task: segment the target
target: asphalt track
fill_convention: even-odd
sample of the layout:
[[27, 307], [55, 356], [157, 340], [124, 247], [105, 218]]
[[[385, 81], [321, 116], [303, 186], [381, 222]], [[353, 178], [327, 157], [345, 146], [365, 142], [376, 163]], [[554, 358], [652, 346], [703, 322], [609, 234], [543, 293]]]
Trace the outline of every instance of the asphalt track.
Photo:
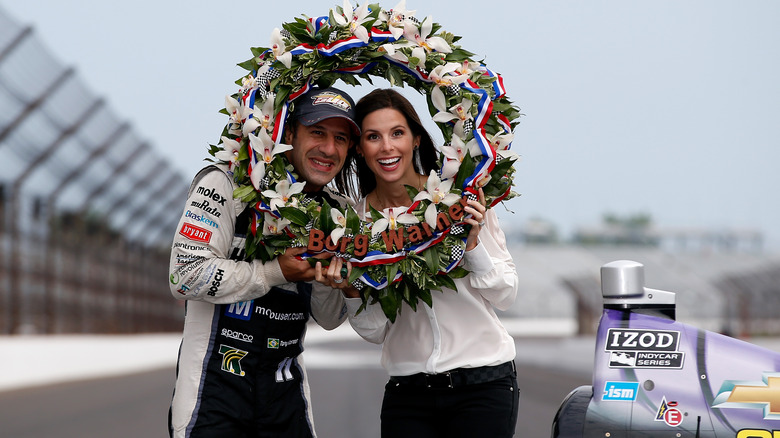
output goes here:
[[[95, 438], [166, 437], [167, 410], [170, 399], [174, 370], [165, 368], [156, 371], [84, 381], [78, 381], [11, 391], [0, 392], [0, 436], [10, 438]], [[386, 374], [381, 368], [365, 369], [309, 369], [316, 426], [320, 438], [379, 437], [379, 411]], [[571, 389], [589, 382], [589, 376], [584, 373], [573, 373], [554, 368], [521, 365], [518, 370], [521, 395], [517, 437], [549, 437], [551, 423], [560, 402]]]

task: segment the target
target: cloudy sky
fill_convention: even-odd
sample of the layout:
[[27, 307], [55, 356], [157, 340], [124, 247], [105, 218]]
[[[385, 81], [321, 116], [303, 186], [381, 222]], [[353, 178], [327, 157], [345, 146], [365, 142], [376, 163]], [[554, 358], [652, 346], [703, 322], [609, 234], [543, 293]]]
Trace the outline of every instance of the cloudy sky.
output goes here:
[[[503, 224], [510, 227], [536, 217], [554, 222], [565, 237], [579, 226], [599, 225], [605, 212], [625, 216], [646, 212], [660, 228], [753, 229], [763, 231], [774, 249], [780, 249], [780, 203], [775, 192], [780, 186], [780, 24], [780, 2], [769, 0], [540, 0], [427, 2], [408, 0], [407, 5], [420, 18], [430, 15], [446, 30], [463, 37], [460, 44], [504, 77], [508, 95], [525, 113], [512, 148], [524, 157], [518, 165], [516, 189], [522, 196], [507, 203], [514, 214], [501, 212]], [[234, 81], [245, 72], [235, 65], [251, 57], [250, 46], [267, 46], [272, 29], [297, 17], [326, 15], [339, 1], [230, 2], [161, 0], [124, 2], [39, 0], [34, 2], [0, 0], [0, 8], [22, 22], [30, 24], [62, 63], [75, 66], [79, 74], [146, 138], [171, 159], [182, 174], [193, 175], [203, 164], [208, 143], [216, 142], [227, 119], [218, 113], [226, 95], [235, 91]], [[352, 92], [357, 98], [369, 90], [360, 88]], [[380, 4], [391, 9], [398, 0]]]

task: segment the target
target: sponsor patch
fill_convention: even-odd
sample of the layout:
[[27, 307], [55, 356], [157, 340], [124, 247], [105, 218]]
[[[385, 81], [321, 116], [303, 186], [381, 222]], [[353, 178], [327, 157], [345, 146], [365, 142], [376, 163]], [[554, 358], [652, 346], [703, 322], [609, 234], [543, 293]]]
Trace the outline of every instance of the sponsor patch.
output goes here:
[[763, 418], [769, 420], [780, 420], [780, 373], [772, 372], [763, 372], [761, 381], [749, 381], [727, 380], [723, 382], [713, 402], [713, 407], [721, 409], [726, 408], [753, 409], [761, 409], [763, 413]]
[[639, 383], [637, 382], [607, 381], [605, 384], [605, 388], [603, 393], [602, 400], [609, 401], [633, 401], [637, 398]]
[[349, 111], [351, 105], [344, 97], [339, 94], [330, 92], [324, 92], [317, 95], [312, 98], [312, 104], [313, 106], [326, 104], [345, 112]]
[[253, 343], [253, 335], [251, 335], [229, 329], [223, 328], [220, 334], [225, 337], [245, 342], [249, 343]]
[[675, 331], [632, 329], [624, 329], [610, 328], [608, 332], [604, 350], [610, 353], [609, 368], [659, 368], [682, 369], [684, 360], [684, 353], [679, 351], [680, 331]]
[[219, 352], [223, 357], [221, 366], [221, 370], [239, 376], [244, 376], [245, 372], [242, 370], [240, 362], [248, 353], [248, 352], [224, 344], [220, 345]]
[[225, 316], [233, 318], [247, 321], [251, 319], [253, 303], [253, 300], [243, 302], [233, 303], [226, 306], [225, 312]]
[[671, 401], [667, 402], [666, 398], [664, 397], [660, 406], [656, 414], [655, 421], [662, 421], [666, 424], [672, 427], [678, 427], [683, 421], [684, 415], [677, 407], [678, 403], [675, 401]]
[[210, 242], [212, 232], [208, 230], [202, 228], [188, 223], [183, 223], [179, 233], [190, 240], [206, 243]]

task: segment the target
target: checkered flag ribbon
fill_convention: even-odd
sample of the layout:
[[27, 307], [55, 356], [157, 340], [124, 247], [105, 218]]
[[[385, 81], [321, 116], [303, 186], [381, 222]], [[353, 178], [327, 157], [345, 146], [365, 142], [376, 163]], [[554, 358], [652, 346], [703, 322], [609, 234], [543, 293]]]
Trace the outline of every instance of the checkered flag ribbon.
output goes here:
[[462, 225], [453, 225], [451, 228], [450, 233], [456, 235], [463, 233], [465, 231]]
[[455, 246], [451, 248], [451, 256], [453, 260], [460, 260], [463, 258], [464, 252], [463, 248], [459, 246]]
[[464, 131], [464, 136], [467, 136], [474, 128], [474, 121], [471, 119], [464, 121], [463, 129]]

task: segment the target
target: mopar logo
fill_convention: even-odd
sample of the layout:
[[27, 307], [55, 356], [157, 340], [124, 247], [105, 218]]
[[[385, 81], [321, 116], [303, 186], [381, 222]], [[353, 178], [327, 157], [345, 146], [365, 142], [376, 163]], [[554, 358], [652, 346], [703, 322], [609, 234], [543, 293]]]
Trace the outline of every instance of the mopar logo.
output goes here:
[[679, 342], [679, 331], [673, 331], [650, 330], [632, 329], [619, 329], [611, 328], [608, 332], [605, 348], [606, 351], [663, 351], [676, 352]]

